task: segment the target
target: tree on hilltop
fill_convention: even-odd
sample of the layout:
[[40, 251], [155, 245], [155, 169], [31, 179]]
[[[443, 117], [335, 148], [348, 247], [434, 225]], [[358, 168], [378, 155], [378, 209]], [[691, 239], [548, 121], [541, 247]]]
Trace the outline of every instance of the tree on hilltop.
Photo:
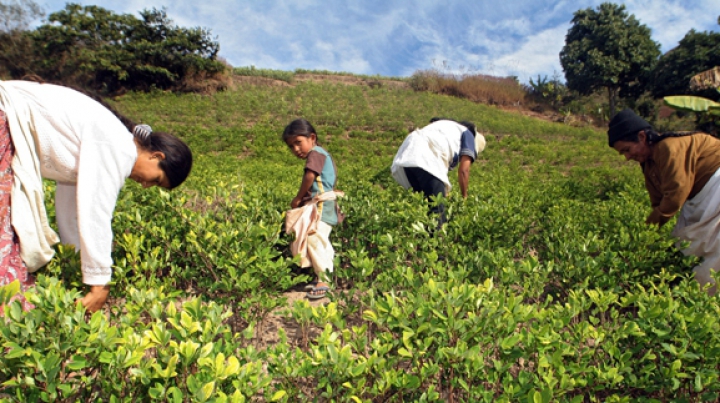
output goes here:
[[34, 0], [18, 0], [4, 1], [0, 0], [0, 78], [12, 77], [26, 71], [32, 63], [33, 57], [31, 53], [32, 46], [32, 42], [26, 35], [26, 31], [32, 21], [44, 16], [44, 11]]
[[576, 11], [572, 20], [572, 25], [566, 36], [566, 43], [560, 54], [560, 59], [566, 78], [568, 88], [586, 96], [602, 88], [607, 90], [610, 109], [610, 116], [614, 115], [618, 97], [631, 97], [640, 95], [646, 88], [660, 53], [660, 45], [651, 39], [650, 29], [638, 22], [633, 15], [628, 15], [624, 6], [611, 3], [603, 3], [594, 10], [590, 8]]
[[[33, 59], [21, 68], [8, 68], [5, 58], [0, 57], [0, 70], [9, 70], [14, 79], [26, 74], [35, 74], [46, 80], [92, 88], [111, 95], [126, 90], [148, 90], [153, 88], [176, 90], [186, 90], [208, 78], [219, 78], [226, 70], [226, 65], [217, 59], [219, 45], [208, 29], [178, 27], [167, 16], [165, 9], [156, 9], [140, 11], [141, 20], [130, 14], [118, 14], [98, 6], [84, 6], [68, 3], [63, 10], [49, 14], [47, 23], [32, 31], [23, 32], [23, 37], [26, 44], [25, 53]], [[0, 42], [0, 52], [4, 46]]]
[[[652, 89], [653, 96], [657, 98], [673, 95], [685, 95], [694, 94], [718, 100], [720, 95], [714, 90], [708, 90], [700, 92], [693, 91], [687, 84], [694, 75], [720, 65], [720, 32], [698, 32], [691, 30], [681, 40], [677, 46], [662, 56], [659, 61], [654, 73], [654, 83]], [[717, 21], [720, 25], [720, 17]]]

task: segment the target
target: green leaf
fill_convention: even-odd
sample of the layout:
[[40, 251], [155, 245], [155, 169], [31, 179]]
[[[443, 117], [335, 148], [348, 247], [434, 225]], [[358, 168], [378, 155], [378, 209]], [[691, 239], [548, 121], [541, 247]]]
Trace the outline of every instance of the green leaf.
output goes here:
[[0, 305], [4, 305], [9, 303], [10, 299], [16, 295], [20, 292], [21, 288], [19, 280], [15, 280], [7, 285], [0, 286]]
[[245, 403], [246, 399], [244, 395], [238, 390], [236, 390], [230, 398], [230, 402], [233, 403]]
[[215, 383], [216, 382], [212, 381], [207, 383], [201, 388], [198, 398], [201, 402], [207, 401], [212, 395], [215, 388]]
[[402, 347], [398, 349], [398, 354], [403, 357], [412, 358], [413, 356], [413, 354], [405, 348], [403, 347]]
[[666, 343], [661, 343], [661, 345], [663, 348], [665, 350], [675, 356], [678, 354], [676, 347], [674, 345]]
[[406, 388], [412, 390], [416, 389], [420, 386], [421, 382], [419, 377], [415, 375], [408, 375], [405, 377], [406, 383]]
[[697, 112], [707, 112], [711, 107], [715, 108], [720, 107], [720, 103], [711, 100], [706, 98], [694, 96], [667, 96], [662, 99], [666, 105], [676, 109]]
[[102, 363], [107, 364], [113, 362], [114, 356], [113, 354], [107, 351], [103, 351], [99, 356], [98, 360]]
[[19, 347], [14, 347], [12, 348], [6, 352], [4, 356], [9, 359], [16, 358], [24, 356], [29, 356], [30, 354], [30, 350]]
[[278, 401], [285, 397], [287, 393], [283, 390], [281, 390], [274, 393], [271, 399], [272, 402]]
[[374, 322], [376, 322], [378, 318], [376, 313], [374, 311], [370, 310], [367, 310], [363, 312], [363, 319]]
[[240, 364], [238, 359], [234, 356], [230, 356], [227, 363], [225, 367], [224, 375], [226, 376], [230, 376], [235, 375], [239, 372], [240, 368]]
[[515, 346], [522, 338], [522, 334], [514, 334], [511, 336], [507, 337], [502, 340], [501, 344], [501, 348], [504, 350], [508, 350]]
[[77, 371], [82, 369], [86, 367], [87, 365], [87, 361], [85, 357], [79, 356], [73, 356], [67, 366], [70, 370]]
[[178, 387], [172, 386], [174, 387], [169, 388], [167, 394], [167, 395], [170, 399], [169, 400], [173, 403], [182, 403], [183, 401], [183, 393]]
[[163, 386], [162, 385], [158, 383], [149, 389], [148, 393], [151, 398], [155, 400], [158, 400], [162, 398], [164, 394], [165, 390]]
[[354, 367], [351, 371], [351, 372], [354, 377], [358, 377], [363, 374], [367, 366], [367, 362], [362, 362]]

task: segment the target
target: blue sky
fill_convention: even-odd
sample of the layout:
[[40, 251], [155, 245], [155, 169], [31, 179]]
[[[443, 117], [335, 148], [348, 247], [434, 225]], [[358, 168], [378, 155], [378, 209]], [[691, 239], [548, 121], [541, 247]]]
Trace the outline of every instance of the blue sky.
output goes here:
[[[140, 10], [165, 7], [170, 18], [179, 26], [208, 28], [220, 44], [220, 56], [232, 65], [292, 71], [298, 68], [383, 76], [410, 77], [415, 71], [435, 68], [445, 72], [515, 76], [524, 84], [540, 75], [551, 78], [556, 72], [564, 79], [559, 57], [574, 12], [580, 9], [595, 8], [604, 1], [586, 0], [354, 0], [215, 0], [209, 1], [187, 0], [75, 0], [80, 5], [96, 5], [118, 13], [138, 14]], [[629, 0], [613, 2], [625, 5], [627, 11], [652, 30], [652, 38], [661, 45], [662, 53], [672, 49], [689, 30], [719, 32], [720, 0]], [[67, 1], [35, 0], [49, 13], [63, 9]]]

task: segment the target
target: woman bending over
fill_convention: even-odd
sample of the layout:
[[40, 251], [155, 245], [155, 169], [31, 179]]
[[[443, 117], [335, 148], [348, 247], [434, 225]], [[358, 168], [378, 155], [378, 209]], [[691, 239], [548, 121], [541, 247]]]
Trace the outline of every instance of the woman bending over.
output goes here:
[[713, 295], [717, 289], [710, 271], [720, 271], [720, 167], [720, 140], [705, 133], [697, 132], [673, 132], [660, 134], [655, 132], [648, 123], [628, 108], [617, 114], [610, 122], [608, 132], [609, 144], [627, 159], [637, 161], [641, 166], [645, 179], [645, 185], [650, 197], [652, 210], [645, 223], [662, 226], [680, 210], [672, 235], [691, 243], [682, 253], [703, 258], [702, 263], [694, 268], [695, 277], [701, 286], [710, 285], [708, 292]]
[[[90, 312], [100, 309], [107, 299], [111, 277], [112, 217], [119, 192], [128, 177], [145, 187], [160, 186], [171, 190], [181, 184], [190, 173], [193, 155], [187, 145], [170, 134], [152, 131], [149, 126], [135, 124], [100, 101], [68, 87], [27, 81], [0, 81], [0, 286], [18, 279], [23, 290], [34, 283], [30, 274], [48, 263], [53, 255], [52, 245], [60, 241], [74, 245], [81, 255], [83, 282], [91, 288], [81, 301]], [[43, 198], [43, 178], [56, 181], [56, 216], [60, 238], [48, 225]]]

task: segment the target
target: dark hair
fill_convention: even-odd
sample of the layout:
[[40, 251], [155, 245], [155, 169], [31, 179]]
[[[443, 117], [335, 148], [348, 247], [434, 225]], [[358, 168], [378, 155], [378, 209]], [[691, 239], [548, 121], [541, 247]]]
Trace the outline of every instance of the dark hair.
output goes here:
[[317, 133], [314, 127], [305, 118], [299, 118], [294, 120], [286, 126], [284, 130], [282, 135], [282, 139], [286, 142], [289, 138], [293, 136], [297, 136], [310, 137], [311, 134], [315, 134], [317, 138]]
[[475, 124], [469, 121], [457, 121], [452, 119], [441, 117], [434, 117], [430, 119], [430, 123], [433, 123], [441, 120], [445, 120], [452, 121], [461, 125], [465, 127], [470, 131], [473, 136], [473, 138], [476, 134], [476, 128]]
[[143, 135], [141, 131], [135, 130], [137, 124], [111, 107], [100, 98], [92, 97], [113, 113], [126, 127], [133, 135], [137, 142], [143, 150], [151, 152], [161, 152], [165, 155], [165, 159], [161, 161], [158, 166], [163, 170], [170, 183], [169, 189], [174, 189], [185, 181], [191, 171], [193, 159], [191, 150], [187, 144], [177, 137], [169, 133], [152, 131], [147, 135]]
[[[182, 184], [191, 171], [193, 158], [190, 148], [181, 140], [175, 136], [165, 132], [139, 131], [134, 129], [139, 125], [113, 108], [96, 92], [74, 86], [63, 84], [54, 84], [75, 90], [91, 98], [102, 105], [117, 117], [133, 136], [142, 149], [151, 152], [161, 152], [165, 155], [165, 159], [159, 163], [159, 167], [163, 170], [170, 183], [170, 190]], [[23, 80], [41, 83], [46, 83], [41, 77], [29, 75], [22, 78]]]
[[[645, 129], [644, 132], [646, 136], [646, 142], [649, 146], [657, 143], [668, 138], [675, 137], [682, 137], [692, 135], [701, 132], [697, 131], [678, 131], [659, 133], [652, 129]], [[621, 140], [631, 142], [639, 142], [639, 136], [638, 138], [639, 131], [637, 132], [626, 136]]]
[[159, 166], [164, 172], [170, 183], [170, 189], [177, 187], [187, 178], [191, 170], [193, 161], [191, 149], [184, 142], [174, 135], [164, 132], [153, 132], [148, 136], [142, 138], [133, 132], [136, 140], [143, 149], [150, 152], [162, 152], [166, 158], [159, 162]]

